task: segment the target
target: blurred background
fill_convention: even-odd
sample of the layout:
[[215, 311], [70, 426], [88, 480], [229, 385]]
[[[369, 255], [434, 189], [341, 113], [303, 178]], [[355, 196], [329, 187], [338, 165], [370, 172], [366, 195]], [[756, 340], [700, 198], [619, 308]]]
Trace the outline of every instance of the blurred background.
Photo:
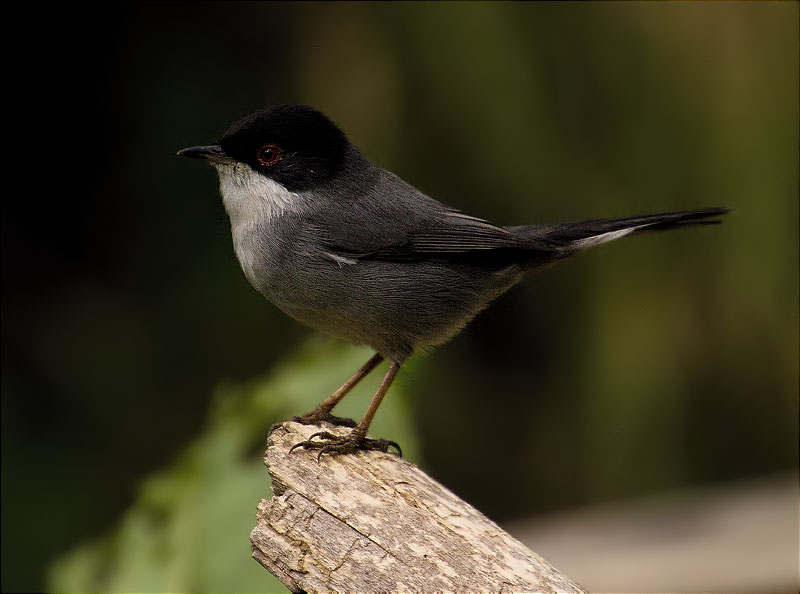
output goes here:
[[[406, 456], [588, 588], [608, 591], [797, 590], [798, 545], [798, 3], [597, 3], [278, 3], [154, 3], [6, 9], [9, 32], [4, 36], [6, 188], [2, 221], [2, 590], [14, 591], [286, 591], [250, 558], [248, 537], [258, 500], [271, 494], [261, 456], [271, 422], [305, 412], [342, 383], [371, 353], [315, 334], [279, 312], [248, 285], [236, 261], [213, 169], [174, 157], [177, 148], [216, 140], [233, 121], [270, 103], [299, 102], [314, 105], [335, 119], [369, 158], [444, 202], [501, 224], [565, 221], [724, 205], [737, 208], [720, 226], [629, 238], [582, 255], [536, 275], [500, 299], [450, 344], [407, 364], [377, 416], [372, 433], [401, 442]], [[342, 404], [342, 413], [361, 417], [383, 367]]]

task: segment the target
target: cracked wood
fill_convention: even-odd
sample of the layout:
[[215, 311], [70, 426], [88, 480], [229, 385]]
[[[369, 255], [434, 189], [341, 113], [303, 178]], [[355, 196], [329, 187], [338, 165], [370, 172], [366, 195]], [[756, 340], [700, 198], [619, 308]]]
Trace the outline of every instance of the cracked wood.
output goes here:
[[[392, 454], [369, 452], [340, 456], [323, 456], [318, 464], [315, 451], [296, 450], [290, 455], [291, 446], [309, 437], [320, 428], [287, 422], [272, 431], [265, 459], [272, 478], [274, 497], [260, 502], [251, 541], [254, 558], [293, 591], [320, 592], [480, 591], [485, 592], [584, 592], [581, 588], [484, 516], [413, 465]], [[349, 429], [335, 428], [331, 432], [345, 432]]]

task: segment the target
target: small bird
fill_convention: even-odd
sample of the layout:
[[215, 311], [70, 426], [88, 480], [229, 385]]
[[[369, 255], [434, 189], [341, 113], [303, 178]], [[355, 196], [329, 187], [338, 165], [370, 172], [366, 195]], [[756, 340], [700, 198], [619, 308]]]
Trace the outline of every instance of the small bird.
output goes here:
[[[273, 105], [237, 121], [216, 144], [181, 149], [177, 155], [208, 160], [218, 171], [222, 199], [231, 222], [234, 249], [245, 276], [255, 289], [280, 309], [305, 325], [377, 351], [353, 376], [312, 411], [293, 420], [306, 424], [330, 423], [352, 428], [343, 438], [324, 430], [295, 445], [322, 454], [345, 454], [360, 450], [401, 451], [396, 442], [366, 437], [369, 426], [403, 362], [416, 351], [441, 344], [451, 338], [492, 301], [532, 271], [582, 251], [633, 233], [715, 223], [728, 211], [727, 207], [561, 224], [499, 226], [436, 201], [393, 174], [369, 162], [333, 121], [311, 106]], [[332, 415], [332, 409], [385, 358], [389, 367], [361, 422]]]

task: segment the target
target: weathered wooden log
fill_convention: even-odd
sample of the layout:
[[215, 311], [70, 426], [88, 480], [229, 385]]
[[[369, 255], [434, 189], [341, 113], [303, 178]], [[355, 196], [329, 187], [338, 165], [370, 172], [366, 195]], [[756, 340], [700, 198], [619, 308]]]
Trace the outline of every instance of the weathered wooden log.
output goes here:
[[[271, 433], [265, 459], [272, 481], [274, 497], [260, 502], [251, 541], [254, 558], [293, 591], [318, 592], [583, 592], [582, 588], [557, 571], [549, 563], [499, 528], [496, 524], [421, 471], [418, 467], [396, 455], [372, 452], [338, 456], [323, 455], [318, 463], [317, 452], [298, 449], [289, 454], [291, 446], [308, 438], [321, 428], [286, 422]], [[325, 427], [333, 433], [349, 430]]]

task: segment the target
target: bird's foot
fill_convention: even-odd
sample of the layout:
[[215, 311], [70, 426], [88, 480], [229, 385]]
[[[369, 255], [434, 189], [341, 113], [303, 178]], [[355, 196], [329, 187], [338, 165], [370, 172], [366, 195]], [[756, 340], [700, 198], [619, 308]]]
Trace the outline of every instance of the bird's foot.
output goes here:
[[[376, 451], [387, 452], [391, 446], [397, 450], [398, 455], [402, 457], [401, 447], [395, 441], [368, 438], [356, 428], [345, 436], [337, 436], [325, 431], [314, 433], [305, 441], [297, 443], [290, 449], [290, 453], [298, 448], [318, 450], [318, 462], [323, 454], [335, 455], [353, 453], [359, 451]], [[316, 442], [314, 438], [320, 438]]]
[[319, 407], [312, 411], [301, 416], [294, 416], [291, 421], [306, 425], [320, 425], [323, 423], [328, 423], [337, 426], [349, 427], [353, 428], [357, 425], [356, 421], [352, 419], [333, 415], [329, 410]]

